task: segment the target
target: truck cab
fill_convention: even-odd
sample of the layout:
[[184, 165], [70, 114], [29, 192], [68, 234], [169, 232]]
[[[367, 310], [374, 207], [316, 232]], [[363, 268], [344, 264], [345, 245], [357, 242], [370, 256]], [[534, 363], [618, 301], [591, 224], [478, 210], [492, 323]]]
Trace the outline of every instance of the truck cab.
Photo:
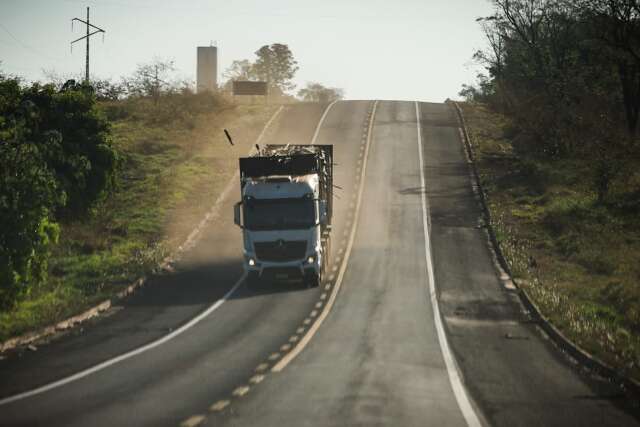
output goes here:
[[241, 159], [241, 201], [235, 205], [234, 222], [242, 228], [244, 265], [250, 286], [263, 282], [278, 282], [302, 279], [308, 286], [317, 286], [321, 281], [328, 259], [331, 214], [329, 197], [333, 194], [326, 184], [331, 183], [332, 167], [326, 163], [331, 161], [331, 150], [320, 150], [306, 146], [269, 146], [265, 155]]

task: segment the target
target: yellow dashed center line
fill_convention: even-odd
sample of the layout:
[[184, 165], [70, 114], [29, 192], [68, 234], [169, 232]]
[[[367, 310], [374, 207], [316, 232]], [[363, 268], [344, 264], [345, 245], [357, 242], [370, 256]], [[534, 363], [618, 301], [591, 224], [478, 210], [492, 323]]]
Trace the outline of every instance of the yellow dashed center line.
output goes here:
[[237, 387], [232, 393], [233, 396], [238, 397], [242, 397], [245, 395], [250, 391], [250, 387], [248, 386], [239, 386], [241, 387]]
[[182, 427], [194, 427], [199, 425], [205, 420], [205, 416], [203, 415], [194, 415], [183, 421], [180, 425]]
[[228, 400], [221, 400], [216, 402], [209, 407], [209, 411], [212, 412], [219, 412], [223, 410], [232, 403]]
[[252, 384], [258, 384], [264, 380], [265, 376], [263, 375], [257, 374], [259, 375], [255, 375], [249, 379], [249, 382]]
[[291, 344], [285, 344], [281, 346], [280, 349], [282, 352], [286, 352], [290, 350], [291, 348]]
[[261, 372], [265, 371], [269, 368], [269, 364], [265, 363], [262, 363], [256, 367], [255, 371], [257, 372]]

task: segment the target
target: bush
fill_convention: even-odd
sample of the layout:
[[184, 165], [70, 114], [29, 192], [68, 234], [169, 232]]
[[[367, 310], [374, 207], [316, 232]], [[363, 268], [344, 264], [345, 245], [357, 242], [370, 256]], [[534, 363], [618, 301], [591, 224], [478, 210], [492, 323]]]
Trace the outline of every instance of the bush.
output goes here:
[[102, 108], [106, 116], [113, 120], [122, 120], [126, 119], [139, 120], [153, 126], [172, 126], [178, 123], [183, 124], [188, 128], [195, 126], [195, 120], [199, 115], [219, 109], [225, 105], [225, 101], [221, 96], [207, 92], [201, 93], [194, 93], [188, 90], [183, 90], [179, 92], [170, 92], [161, 94], [157, 99], [151, 97], [133, 96], [127, 99], [113, 103], [103, 103]]
[[61, 91], [56, 91], [53, 85], [35, 85], [23, 88], [18, 79], [0, 76], [0, 175], [0, 308], [10, 307], [21, 296], [29, 292], [30, 288], [46, 279], [48, 259], [51, 245], [58, 241], [59, 228], [55, 221], [56, 216], [84, 214], [108, 189], [113, 179], [116, 155], [108, 140], [109, 130], [106, 122], [96, 111], [93, 90], [68, 82]]
[[113, 175], [117, 157], [108, 139], [109, 124], [96, 107], [96, 99], [92, 88], [70, 81], [57, 93], [52, 85], [43, 86], [35, 84], [23, 92], [23, 99], [32, 105], [32, 116], [34, 121], [30, 126], [34, 139], [41, 143], [42, 134], [52, 130], [60, 133], [61, 139], [59, 149], [46, 157], [47, 164], [55, 173], [60, 187], [67, 195], [67, 203], [58, 210], [58, 215], [67, 218], [85, 214], [94, 203], [102, 198], [113, 183]]
[[[64, 203], [64, 195], [59, 189], [53, 173], [48, 169], [42, 151], [35, 143], [14, 140], [1, 142], [0, 147], [0, 162], [3, 166], [0, 170], [0, 222], [2, 226], [0, 236], [0, 307], [10, 306], [16, 299], [27, 291], [30, 283], [40, 281], [46, 277], [47, 265], [50, 244], [57, 242], [59, 228], [50, 218], [53, 210]], [[52, 134], [50, 142], [53, 146], [58, 142]]]

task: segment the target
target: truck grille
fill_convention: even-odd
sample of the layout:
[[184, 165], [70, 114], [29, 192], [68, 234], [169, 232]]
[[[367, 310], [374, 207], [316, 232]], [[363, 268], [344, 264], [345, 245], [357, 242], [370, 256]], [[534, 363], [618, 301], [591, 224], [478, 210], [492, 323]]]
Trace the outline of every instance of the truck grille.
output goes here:
[[257, 259], [261, 261], [273, 261], [277, 262], [290, 261], [304, 258], [306, 253], [307, 243], [306, 241], [289, 241], [279, 240], [274, 242], [255, 242], [254, 245]]

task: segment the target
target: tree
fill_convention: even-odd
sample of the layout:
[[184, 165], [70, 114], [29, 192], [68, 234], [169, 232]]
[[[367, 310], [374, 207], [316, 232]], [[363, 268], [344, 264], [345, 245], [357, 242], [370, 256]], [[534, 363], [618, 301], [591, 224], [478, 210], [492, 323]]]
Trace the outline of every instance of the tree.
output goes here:
[[305, 101], [325, 103], [343, 99], [344, 95], [344, 90], [337, 88], [328, 88], [319, 83], [312, 82], [308, 82], [305, 88], [298, 90], [297, 96]]
[[492, 98], [495, 94], [495, 80], [490, 79], [486, 75], [479, 73], [476, 78], [477, 80], [477, 85], [471, 85], [463, 84], [462, 88], [458, 94], [463, 97], [464, 97], [467, 102], [491, 102]]
[[[0, 307], [6, 308], [12, 305], [16, 298], [28, 290], [30, 285], [41, 281], [46, 277], [47, 265], [51, 245], [57, 242], [59, 231], [57, 224], [52, 220], [53, 211], [64, 203], [64, 194], [58, 187], [54, 174], [47, 166], [43, 147], [28, 141], [23, 141], [19, 135], [17, 139], [0, 143], [0, 162], [3, 166], [0, 170], [0, 233]], [[59, 134], [48, 134], [50, 146], [59, 144]]]
[[175, 71], [174, 61], [167, 60], [163, 60], [159, 58], [155, 58], [151, 63], [138, 65], [137, 69], [130, 78], [123, 79], [123, 84], [126, 88], [128, 94], [135, 96], [151, 96], [156, 104], [163, 91], [172, 86], [168, 80], [171, 73]]
[[[37, 136], [38, 111], [34, 103], [24, 99], [24, 93], [17, 78], [6, 78], [0, 74], [0, 166], [0, 239], [0, 307], [5, 308], [10, 307], [18, 296], [28, 290], [28, 285], [33, 281], [40, 281], [45, 276], [50, 243], [57, 241], [58, 228], [50, 219], [55, 209], [64, 203], [64, 193], [59, 189], [54, 172], [49, 168], [47, 157], [60, 155], [60, 133], [47, 131], [44, 135]], [[44, 144], [35, 143], [34, 139], [40, 139]]]
[[231, 65], [227, 68], [223, 74], [223, 76], [226, 80], [223, 86], [223, 90], [229, 93], [232, 92], [233, 81], [243, 81], [256, 80], [257, 77], [255, 71], [253, 63], [246, 59], [241, 60], [234, 60]]
[[296, 87], [291, 81], [299, 68], [294, 58], [292, 53], [286, 44], [275, 44], [262, 46], [256, 53], [257, 57], [256, 61], [253, 65], [252, 70], [257, 79], [267, 81], [270, 88], [277, 89], [284, 93]]
[[91, 79], [91, 85], [95, 93], [96, 99], [100, 101], [116, 101], [122, 98], [126, 93], [126, 89], [123, 84], [114, 82], [109, 79]]
[[247, 59], [242, 60], [234, 60], [232, 63], [223, 74], [223, 77], [230, 81], [239, 80], [253, 80], [257, 77], [254, 69], [254, 65]]
[[[97, 100], [102, 101], [106, 100], [111, 101], [117, 100], [125, 96], [127, 89], [123, 83], [114, 82], [110, 79], [104, 79], [90, 78], [90, 85], [93, 89]], [[83, 81], [84, 77], [79, 73], [59, 73], [54, 69], [42, 69], [42, 73], [45, 77], [47, 85], [53, 85], [56, 90], [60, 90], [70, 81]]]
[[75, 217], [85, 214], [96, 202], [104, 197], [113, 184], [117, 155], [111, 144], [109, 136], [110, 130], [109, 124], [97, 108], [95, 93], [90, 85], [69, 80], [59, 92], [51, 85], [43, 85], [35, 84], [25, 89], [22, 95], [23, 101], [33, 104], [34, 123], [30, 125], [33, 141], [42, 145], [47, 144], [47, 132], [57, 132], [60, 136], [60, 149], [46, 157], [49, 168], [54, 171], [60, 188], [64, 191], [67, 197], [66, 204], [56, 212], [62, 217]]
[[590, 35], [599, 41], [602, 47], [601, 51], [617, 68], [628, 132], [633, 137], [636, 133], [638, 125], [640, 112], [640, 0], [627, 0], [623, 1], [609, 0], [573, 0], [574, 7], [585, 21], [589, 22]]
[[52, 85], [35, 84], [23, 88], [18, 78], [7, 78], [0, 76], [0, 306], [8, 307], [31, 286], [45, 279], [50, 246], [56, 242], [59, 232], [56, 220], [84, 214], [108, 191], [113, 181], [117, 156], [110, 143], [108, 124], [97, 110], [95, 95], [92, 86], [69, 81], [59, 90]]
[[[461, 95], [490, 103], [510, 116], [513, 129], [519, 134], [514, 147], [523, 154], [547, 157], [578, 157], [588, 165], [593, 177], [593, 187], [601, 204], [605, 201], [613, 180], [624, 175], [623, 169], [634, 145], [625, 142], [634, 139], [640, 113], [640, 0], [494, 0], [494, 15], [479, 19], [490, 49], [477, 52], [473, 57], [485, 66], [489, 79], [480, 82], [480, 87], [464, 86]], [[626, 128], [630, 138], [619, 130]]]

